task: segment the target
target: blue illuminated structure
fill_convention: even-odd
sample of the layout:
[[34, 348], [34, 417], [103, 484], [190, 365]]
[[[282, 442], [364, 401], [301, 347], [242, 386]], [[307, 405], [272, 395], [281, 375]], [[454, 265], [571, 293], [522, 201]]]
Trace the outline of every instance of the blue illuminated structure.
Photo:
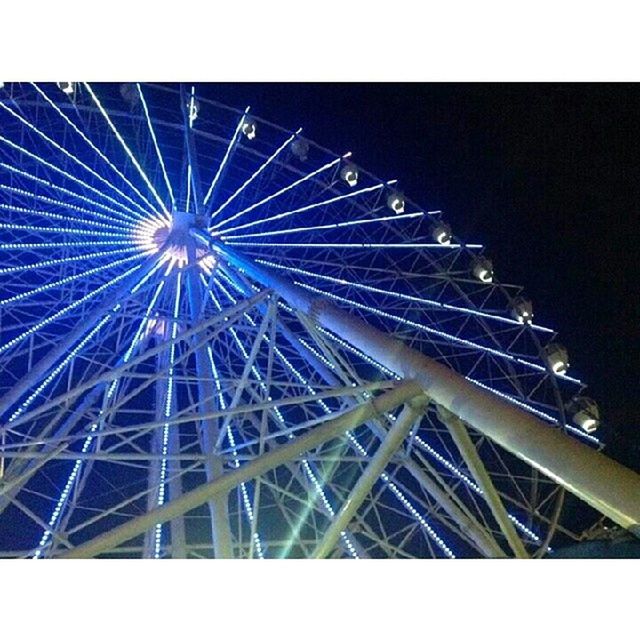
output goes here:
[[[63, 93], [55, 84], [7, 83], [0, 92], [0, 556], [43, 558], [61, 555], [128, 526], [133, 534], [99, 553], [106, 557], [311, 557], [347, 505], [355, 501], [358, 510], [337, 535], [333, 556], [349, 558], [546, 555], [552, 540], [569, 540], [580, 533], [563, 521], [564, 484], [470, 425], [466, 450], [429, 391], [408, 436], [364, 495], [357, 494], [357, 482], [400, 417], [403, 404], [358, 421], [359, 410], [409, 383], [390, 366], [318, 319], [328, 304], [343, 309], [440, 364], [492, 398], [593, 449], [601, 449], [599, 438], [573, 425], [567, 403], [584, 389], [579, 378], [552, 370], [544, 348], [557, 339], [553, 329], [514, 318], [510, 310], [521, 288], [501, 282], [499, 264], [489, 282], [474, 277], [473, 266], [485, 248], [456, 237], [435, 242], [431, 228], [445, 219], [442, 211], [424, 208], [400, 191], [397, 182], [371, 176], [350, 153], [334, 153], [303, 137], [301, 128], [292, 132], [207, 98], [207, 87], [77, 84], [74, 93]], [[194, 506], [136, 529], [144, 515], [159, 513], [345, 417], [352, 421], [342, 434], [236, 483], [225, 495], [207, 494]], [[317, 301], [303, 310], [287, 292], [260, 279], [259, 268], [278, 275]], [[257, 269], [248, 271], [234, 258], [238, 254]]]

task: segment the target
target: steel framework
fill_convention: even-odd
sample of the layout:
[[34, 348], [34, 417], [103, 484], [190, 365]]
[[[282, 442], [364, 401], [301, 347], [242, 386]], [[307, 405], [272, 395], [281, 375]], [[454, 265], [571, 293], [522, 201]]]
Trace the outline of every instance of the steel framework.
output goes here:
[[[0, 90], [0, 279], [0, 557], [352, 557], [540, 557], [580, 535], [601, 513], [634, 532], [640, 521], [640, 478], [603, 455], [597, 437], [572, 423], [570, 404], [585, 386], [550, 359], [556, 333], [533, 322], [519, 288], [498, 281], [481, 248], [452, 236], [439, 211], [424, 209], [402, 194], [395, 180], [380, 180], [355, 164], [349, 153], [338, 155], [295, 133], [198, 95], [192, 86], [12, 83]], [[566, 514], [567, 491], [587, 504]]]

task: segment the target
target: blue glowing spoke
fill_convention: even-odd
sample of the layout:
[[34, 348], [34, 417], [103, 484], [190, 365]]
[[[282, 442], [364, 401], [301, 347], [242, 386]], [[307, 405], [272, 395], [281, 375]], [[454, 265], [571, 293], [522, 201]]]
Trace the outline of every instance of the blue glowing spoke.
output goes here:
[[[83, 463], [83, 459], [77, 459], [60, 495], [48, 522], [48, 529], [44, 531], [34, 555], [34, 559], [40, 558], [44, 549], [57, 525], [74, 483]], [[124, 364], [128, 362], [140, 340], [147, 323], [151, 312], [165, 283], [163, 279], [158, 286], [134, 337], [122, 360]], [[85, 439], [81, 450], [83, 454], [87, 453], [94, 439], [94, 434], [98, 429], [104, 410], [101, 410], [97, 421], [92, 424], [90, 430], [91, 434]], [[142, 278], [140, 282], [132, 288], [131, 293], [136, 293], [143, 284], [158, 270], [154, 268]], [[109, 400], [115, 392], [120, 380], [116, 379], [111, 382], [105, 398]], [[103, 324], [110, 319], [112, 314], [110, 312], [91, 333], [91, 337], [97, 333]], [[80, 350], [88, 341], [89, 335], [74, 350], [73, 357], [75, 357]], [[118, 304], [111, 311], [115, 312], [122, 306]], [[72, 358], [65, 358], [67, 365]], [[18, 414], [10, 420], [16, 420]]]
[[[325, 275], [302, 269], [288, 266], [261, 259], [256, 259], [255, 262], [266, 265], [273, 268], [323, 280], [337, 284], [355, 288], [386, 296], [392, 297], [451, 311], [455, 311], [465, 314], [478, 316], [521, 327], [523, 324], [514, 319], [472, 309], [453, 305], [419, 297], [396, 292], [392, 290], [379, 288]], [[532, 324], [531, 327], [546, 332], [553, 332], [553, 330], [537, 325]]]
[[74, 235], [97, 236], [115, 238], [123, 238], [131, 240], [135, 234], [130, 234], [110, 232], [104, 232], [85, 229], [80, 229], [56, 227], [45, 227], [26, 225], [22, 225], [7, 223], [0, 223], [0, 229], [16, 230], [21, 231], [28, 231], [36, 233], [64, 233]]
[[167, 221], [170, 221], [170, 217], [165, 205], [150, 181], [141, 165], [139, 163], [121, 135], [116, 128], [108, 114], [91, 88], [89, 84], [85, 82], [84, 85], [114, 134], [140, 175], [159, 205], [162, 211], [166, 215]]
[[[211, 345], [207, 345], [207, 349], [209, 357], [212, 373], [216, 387], [219, 403], [223, 411], [227, 408], [226, 402], [224, 398], [217, 370], [215, 366]], [[254, 519], [254, 515], [245, 481], [240, 484], [246, 515], [250, 524], [253, 525]], [[232, 449], [234, 468], [240, 467], [235, 439], [230, 424], [227, 424], [226, 432]], [[258, 532], [256, 532], [253, 539], [259, 558], [264, 559], [262, 543]]]
[[446, 245], [438, 243], [417, 243], [395, 244], [365, 243], [295, 243], [227, 242], [231, 246], [273, 247], [302, 248], [322, 248], [361, 249], [459, 249], [465, 247], [471, 249], [481, 249], [483, 245], [475, 244], [468, 244], [462, 245], [453, 243]]
[[236, 197], [242, 193], [246, 187], [250, 185], [279, 155], [296, 137], [303, 129], [298, 129], [297, 131], [284, 141], [284, 142], [253, 174], [216, 210], [211, 215], [212, 220], [218, 215], [230, 204], [234, 201]]
[[157, 140], [149, 113], [148, 107], [141, 88], [140, 84], [136, 82], [136, 85], [141, 102], [144, 111], [147, 124], [154, 146], [171, 201], [173, 209], [175, 207], [175, 199], [171, 185]]
[[356, 220], [312, 226], [280, 230], [233, 235], [221, 235], [220, 239], [224, 241], [282, 235], [287, 235], [295, 233], [306, 233], [319, 230], [336, 229], [351, 226], [400, 220], [410, 218], [415, 218], [424, 216], [425, 212], [413, 212], [415, 213], [399, 214], [375, 218]]
[[140, 252], [135, 255], [125, 257], [104, 265], [92, 268], [86, 271], [63, 278], [57, 281], [46, 284], [30, 290], [4, 299], [0, 299], [0, 307], [17, 302], [41, 293], [93, 275], [102, 271], [110, 269], [135, 260], [140, 260], [143, 256]]
[[123, 210], [122, 216], [127, 218], [133, 222], [135, 219], [123, 212], [128, 212], [137, 218], [141, 215], [136, 211], [131, 209], [122, 203], [64, 170], [52, 164], [36, 154], [31, 152], [25, 148], [0, 135], [0, 142], [4, 143], [28, 157], [45, 166], [51, 170], [62, 175], [73, 182], [96, 194], [101, 198], [110, 202]]
[[[384, 311], [320, 289], [299, 281], [295, 281], [296, 284], [304, 288], [337, 301], [362, 309], [398, 323], [403, 324], [440, 337], [452, 342], [458, 344], [471, 348], [475, 350], [479, 350], [510, 361], [519, 363], [524, 366], [538, 371], [547, 372], [545, 367], [503, 351], [482, 345], [474, 342], [434, 328], [430, 326], [407, 319], [401, 317]], [[581, 384], [579, 380], [564, 375], [563, 378]]]
[[[98, 218], [108, 221], [109, 224], [99, 225], [107, 228], [124, 230], [124, 228], [135, 228], [133, 224], [124, 221], [116, 220], [111, 216], [75, 205], [43, 195], [23, 189], [4, 184], [0, 184], [0, 190], [6, 191], [51, 204], [76, 212], [83, 214], [85, 213]], [[98, 223], [94, 221], [57, 214], [53, 214], [50, 212], [42, 212], [5, 205], [1, 205], [8, 210], [14, 209], [16, 210], [51, 216], [55, 215], [59, 219], [67, 220], [77, 222], [81, 224], [93, 225], [98, 226]]]
[[[348, 153], [341, 158], [337, 158], [304, 176], [285, 187], [266, 197], [220, 222], [210, 228], [210, 230], [214, 230], [224, 226], [243, 215], [261, 206], [274, 199], [332, 167], [336, 166], [343, 158], [347, 158], [352, 154]], [[231, 230], [226, 230], [220, 233], [226, 233]]]
[[101, 258], [125, 253], [140, 252], [139, 248], [135, 247], [105, 251], [100, 251], [69, 257], [56, 259], [44, 260], [19, 266], [12, 267], [0, 268], [0, 275], [25, 271], [34, 271], [41, 268], [53, 266], [97, 258]]
[[[314, 203], [292, 210], [281, 213], [233, 227], [224, 231], [226, 233], [267, 223], [311, 210], [320, 207], [325, 207], [334, 203], [353, 198], [366, 193], [370, 193], [384, 188], [385, 184], [381, 183], [376, 185], [360, 189], [355, 191], [330, 198], [326, 200]], [[211, 235], [221, 235], [215, 233]]]
[[84, 303], [130, 275], [143, 266], [141, 265], [137, 265], [117, 276], [50, 316], [40, 321], [24, 332], [9, 341], [0, 347], [0, 354], [17, 344], [27, 337], [35, 333], [52, 322], [56, 321], [70, 311], [78, 307]]
[[[164, 417], [168, 420], [172, 411], [172, 405], [174, 390], [174, 372], [175, 360], [176, 338], [179, 324], [178, 318], [180, 299], [182, 271], [179, 271], [177, 275], [176, 290], [172, 321], [171, 340], [166, 396], [164, 411]], [[169, 438], [169, 423], [165, 421], [162, 434], [162, 458], [161, 462], [159, 486], [157, 500], [157, 505], [162, 506], [165, 501], [165, 487], [167, 472], [167, 461]], [[158, 523], [155, 527], [155, 543], [154, 556], [157, 560], [160, 556], [162, 539], [162, 524]]]
[[64, 147], [47, 135], [21, 115], [16, 112], [4, 103], [0, 102], [0, 107], [15, 117], [23, 124], [38, 135], [44, 140], [62, 153], [102, 183], [114, 191], [120, 196], [131, 203], [132, 205], [140, 208], [143, 213], [147, 213], [142, 207], [123, 192], [77, 157], [71, 153]]
[[[0, 167], [18, 175], [25, 177], [39, 184], [45, 185], [52, 190], [69, 195], [69, 196], [105, 210], [114, 215], [106, 215], [100, 212], [91, 211], [92, 215], [112, 222], [116, 221], [113, 216], [118, 216], [117, 222], [122, 222], [123, 225], [132, 226], [131, 221], [136, 221], [126, 214], [119, 210], [114, 209], [100, 202], [93, 200], [82, 194], [77, 193], [62, 186], [39, 177], [33, 174], [8, 164], [0, 162]], [[34, 194], [33, 197], [52, 202], [53, 200]]]
[[246, 116], [251, 107], [247, 106], [244, 113], [240, 119], [226, 149], [225, 153], [208, 190], [203, 202], [206, 206], [214, 191], [214, 189], [221, 177], [224, 169], [232, 151], [235, 147], [241, 130], [246, 118]]
[[[304, 470], [315, 489], [317, 495], [319, 495], [327, 511], [330, 513], [331, 517], [335, 517], [335, 512], [313, 470], [307, 459], [303, 457], [302, 462]], [[342, 531], [341, 536], [350, 554], [355, 558], [359, 557], [348, 533]], [[230, 327], [229, 331], [232, 335], [245, 360], [248, 360], [249, 355], [233, 327]], [[255, 365], [252, 365], [252, 371], [264, 392], [267, 393], [267, 388], [259, 371]], [[206, 279], [201, 275], [209, 295], [219, 311], [222, 311], [222, 307], [213, 293], [206, 284]], [[286, 423], [278, 407], [274, 407], [274, 412], [283, 429], [286, 429]], [[214, 278], [216, 284], [231, 300], [235, 300], [224, 288], [218, 280]], [[245, 313], [244, 316], [255, 326], [250, 316]], [[293, 434], [289, 433], [288, 438], [293, 439]]]
[[[62, 111], [35, 83], [30, 83], [38, 92], [54, 109], [91, 148], [143, 201], [153, 211], [153, 206], [143, 195], [108, 158]], [[146, 210], [137, 203], [117, 190], [119, 193], [135, 206], [136, 206], [146, 213]]]
[[119, 240], [117, 241], [98, 241], [76, 242], [31, 243], [4, 243], [0, 244], [0, 250], [29, 249], [41, 249], [58, 248], [81, 247], [134, 245], [130, 240]]
[[[84, 220], [67, 215], [48, 211], [28, 208], [0, 203], [0, 209], [7, 211], [19, 213], [25, 213], [34, 216], [48, 218], [54, 220], [60, 220], [66, 222], [95, 227], [102, 229], [110, 229], [119, 233], [126, 233], [126, 228], [120, 225], [103, 223], [90, 220]], [[0, 185], [1, 190], [5, 185]], [[72, 208], [68, 204], [67, 208]]]

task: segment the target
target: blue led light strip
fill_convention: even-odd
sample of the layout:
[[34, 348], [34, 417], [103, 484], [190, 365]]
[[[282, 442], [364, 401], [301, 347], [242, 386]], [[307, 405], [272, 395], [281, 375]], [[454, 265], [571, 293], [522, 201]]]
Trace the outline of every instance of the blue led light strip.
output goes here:
[[0, 250], [29, 249], [40, 249], [57, 248], [80, 247], [111, 246], [134, 245], [130, 240], [119, 240], [117, 241], [98, 241], [76, 242], [64, 242], [42, 243], [6, 243], [0, 244]]
[[[64, 170], [56, 166], [37, 155], [29, 151], [25, 148], [0, 135], [0, 142], [3, 142], [10, 147], [19, 151], [28, 157], [45, 166], [53, 171], [62, 175], [66, 178], [94, 193], [103, 199], [110, 202], [118, 207], [122, 210], [121, 216], [133, 221], [141, 216], [138, 212], [129, 208], [122, 203]], [[132, 214], [136, 218], [133, 218], [125, 212]]]
[[36, 262], [19, 266], [0, 268], [0, 275], [24, 271], [33, 271], [45, 267], [92, 259], [105, 257], [127, 253], [139, 252], [138, 247], [128, 247], [130, 248], [119, 249], [108, 251], [101, 251], [58, 259], [43, 260]]
[[295, 138], [300, 133], [302, 129], [299, 129], [288, 138], [285, 141], [252, 175], [215, 211], [211, 215], [212, 220], [226, 208], [236, 197], [260, 175]]
[[[309, 173], [285, 187], [266, 197], [226, 219], [211, 227], [210, 230], [214, 230], [226, 225], [230, 222], [264, 204], [278, 197], [288, 191], [294, 188], [300, 184], [314, 177], [324, 171], [338, 164], [342, 158], [337, 158], [332, 161]], [[228, 232], [228, 230], [212, 235], [219, 235]], [[352, 154], [348, 153], [343, 158], [349, 157]]]
[[[176, 339], [178, 328], [178, 318], [180, 301], [181, 283], [182, 271], [177, 271], [176, 292], [173, 314], [171, 337], [172, 342], [170, 348], [169, 367], [167, 383], [166, 398], [164, 410], [164, 417], [168, 420], [172, 411], [172, 404], [174, 392], [174, 373], [175, 359]], [[169, 423], [168, 421], [163, 425], [162, 438], [162, 458], [161, 462], [159, 486], [157, 500], [157, 506], [162, 506], [165, 501], [165, 487], [167, 472], [167, 459], [169, 439]], [[154, 556], [157, 560], [161, 555], [162, 534], [162, 524], [158, 523], [155, 527], [155, 539]]]
[[[471, 315], [474, 315], [518, 326], [522, 326], [522, 324], [512, 318], [508, 318], [489, 313], [436, 301], [396, 292], [388, 289], [383, 289], [349, 281], [344, 279], [328, 276], [302, 269], [288, 266], [261, 259], [256, 259], [255, 262], [279, 269], [343, 285], [405, 300]], [[536, 325], [530, 325], [534, 328], [546, 332], [553, 332], [553, 330]]]
[[356, 249], [459, 249], [464, 247], [472, 249], [480, 249], [483, 245], [473, 244], [462, 245], [453, 243], [446, 245], [435, 243], [378, 244], [372, 243], [269, 243], [257, 242], [253, 243], [249, 242], [226, 242], [231, 246], [273, 247], [306, 248], [333, 248]]
[[78, 307], [88, 300], [101, 293], [108, 288], [127, 277], [143, 266], [137, 265], [123, 273], [115, 277], [109, 281], [50, 316], [40, 321], [24, 332], [9, 341], [0, 347], [0, 354], [17, 344], [25, 338], [33, 334], [52, 322], [60, 318], [73, 309]]
[[238, 136], [245, 121], [247, 113], [248, 113], [251, 107], [247, 106], [243, 115], [240, 119], [232, 136], [228, 144], [227, 148], [209, 188], [203, 202], [205, 206], [214, 192], [213, 191], [217, 183], [220, 178], [236, 142], [238, 138]]
[[[89, 215], [107, 221], [108, 224], [100, 225], [107, 228], [124, 230], [126, 228], [135, 229], [134, 225], [128, 222], [121, 220], [116, 220], [111, 216], [69, 203], [23, 189], [4, 184], [0, 184], [0, 190], [6, 191], [51, 204], [61, 207], [67, 210]], [[99, 223], [90, 220], [57, 214], [51, 212], [25, 209], [8, 205], [2, 207], [10, 210], [14, 209], [48, 217], [53, 217], [83, 224], [99, 226]]]
[[175, 200], [173, 192], [163, 159], [149, 113], [148, 107], [141, 88], [140, 84], [136, 82], [136, 85], [141, 102], [144, 111], [147, 124], [154, 146], [165, 182], [171, 201], [173, 209], [175, 207]]
[[425, 212], [415, 212], [413, 213], [399, 214], [374, 218], [356, 220], [305, 227], [298, 227], [289, 229], [233, 235], [221, 235], [220, 239], [224, 241], [231, 240], [284, 235], [301, 232], [306, 233], [312, 231], [334, 229], [351, 226], [400, 220], [410, 218], [415, 218], [424, 216]]
[[[547, 373], [547, 369], [544, 366], [536, 364], [502, 351], [475, 343], [469, 340], [464, 339], [423, 324], [415, 322], [364, 304], [325, 291], [299, 281], [295, 281], [296, 284], [306, 289], [335, 300], [373, 313], [379, 316], [438, 336], [450, 341], [503, 358], [513, 362], [516, 362], [526, 367]], [[569, 380], [578, 384], [582, 384], [580, 380], [562, 374], [563, 379]]]
[[[83, 463], [83, 459], [77, 459], [54, 508], [48, 522], [48, 529], [44, 531], [34, 555], [34, 559], [40, 558], [58, 522]], [[166, 281], [162, 280], [158, 286], [135, 335], [122, 360], [125, 365], [129, 360], [142, 335], [144, 329], [149, 319], [150, 314]], [[101, 410], [98, 420], [91, 425], [90, 434], [84, 441], [81, 452], [86, 455], [94, 439], [94, 433], [98, 430], [100, 419], [105, 411]], [[156, 267], [148, 273], [137, 285], [132, 288], [131, 292], [136, 293], [139, 289], [153, 274], [162, 263], [158, 263]], [[111, 398], [120, 382], [118, 378], [111, 382], [106, 395], [107, 400]], [[117, 304], [112, 311], [117, 311], [121, 305]], [[79, 347], [75, 347], [73, 357], [77, 354]], [[110, 318], [110, 314], [105, 318]]]
[[279, 220], [320, 207], [324, 207], [337, 202], [356, 197], [360, 195], [377, 191], [385, 187], [385, 183], [380, 184], [364, 188], [311, 204], [264, 218], [233, 227], [229, 229], [225, 229], [224, 233], [231, 232]]
[[138, 252], [134, 255], [119, 259], [101, 266], [92, 268], [88, 270], [41, 286], [19, 294], [14, 295], [4, 299], [0, 299], [0, 307], [19, 301], [46, 291], [95, 274], [135, 260], [140, 260], [142, 256]]
[[25, 225], [20, 225], [8, 223], [0, 223], [0, 229], [20, 230], [37, 232], [38, 233], [66, 233], [74, 235], [99, 236], [115, 238], [117, 237], [126, 238], [131, 238], [131, 236], [125, 233], [105, 232], [83, 229], [66, 228], [58, 227], [45, 227]]
[[[149, 201], [125, 176], [109, 159], [100, 149], [96, 147], [93, 143], [62, 111], [35, 83], [30, 83], [38, 92], [56, 111], [72, 128], [111, 169], [138, 195], [149, 208], [152, 212], [154, 208]], [[131, 199], [126, 199], [146, 213], [145, 209]]]
[[108, 114], [91, 88], [89, 84], [85, 82], [84, 85], [112, 131], [128, 156], [159, 205], [162, 211], [166, 216], [167, 221], [170, 222], [170, 216], [164, 203], [153, 186], [142, 167], [139, 163], [121, 135], [116, 128]]
[[[93, 212], [94, 216], [114, 222], [118, 221], [127, 226], [133, 226], [130, 221], [136, 222], [136, 220], [119, 210], [114, 209], [103, 203], [91, 199], [84, 195], [68, 189], [62, 186], [39, 177], [33, 174], [8, 164], [0, 162], [1, 167], [13, 173], [27, 178], [39, 184], [45, 185], [51, 190], [66, 194], [73, 198], [77, 199], [110, 212], [113, 215], [107, 216], [101, 213]], [[44, 200], [44, 197], [33, 194], [34, 196]], [[117, 221], [113, 216], [118, 216]]]
[[90, 167], [77, 157], [71, 153], [64, 147], [48, 136], [38, 128], [5, 104], [0, 101], [0, 107], [12, 115], [27, 127], [41, 137], [41, 138], [54, 147], [106, 186], [110, 188], [127, 201], [134, 206], [140, 208], [143, 213], [147, 213], [139, 204], [105, 178]]

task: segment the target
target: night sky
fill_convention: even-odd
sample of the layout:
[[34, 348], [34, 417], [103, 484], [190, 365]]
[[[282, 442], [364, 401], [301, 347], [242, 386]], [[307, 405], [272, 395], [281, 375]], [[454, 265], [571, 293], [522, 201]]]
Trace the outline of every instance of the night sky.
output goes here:
[[199, 93], [239, 108], [249, 104], [256, 115], [291, 129], [303, 126], [305, 136], [337, 152], [353, 151], [355, 161], [383, 179], [397, 178], [407, 195], [427, 208], [443, 210], [455, 233], [468, 242], [483, 242], [500, 281], [524, 285], [526, 295], [533, 301], [536, 321], [559, 330], [559, 339], [569, 350], [571, 373], [589, 383], [588, 394], [598, 402], [604, 422], [599, 434], [607, 442], [607, 454], [640, 471], [639, 339], [638, 250], [638, 215], [640, 208], [640, 86], [618, 84], [244, 84], [198, 85]]

